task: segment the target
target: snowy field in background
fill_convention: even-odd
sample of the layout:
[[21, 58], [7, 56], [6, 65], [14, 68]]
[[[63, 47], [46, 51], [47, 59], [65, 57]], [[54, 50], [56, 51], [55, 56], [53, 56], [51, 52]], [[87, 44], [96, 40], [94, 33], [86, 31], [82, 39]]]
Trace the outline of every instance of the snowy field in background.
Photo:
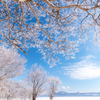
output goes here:
[[[52, 100], [100, 100], [100, 97], [56, 97]], [[50, 100], [50, 98], [48, 97], [39, 97], [35, 100]], [[15, 100], [31, 100], [29, 99], [12, 99]], [[5, 99], [0, 99], [1, 100], [7, 100]]]
[[[100, 100], [100, 97], [56, 97], [52, 100]], [[39, 97], [35, 100], [51, 100], [47, 97]]]

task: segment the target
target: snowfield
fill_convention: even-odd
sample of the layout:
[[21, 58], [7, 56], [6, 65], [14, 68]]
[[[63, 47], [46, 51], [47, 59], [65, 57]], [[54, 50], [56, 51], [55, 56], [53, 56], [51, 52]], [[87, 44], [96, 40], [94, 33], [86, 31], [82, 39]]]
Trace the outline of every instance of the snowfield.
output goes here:
[[[100, 97], [56, 97], [52, 100], [100, 100]], [[47, 97], [39, 97], [35, 100], [51, 100]]]
[[[53, 100], [100, 100], [100, 97], [54, 97]], [[50, 100], [50, 98], [48, 97], [39, 97], [35, 100]], [[31, 100], [29, 99], [12, 99], [15, 100]], [[5, 99], [0, 99], [1, 100], [7, 100]]]

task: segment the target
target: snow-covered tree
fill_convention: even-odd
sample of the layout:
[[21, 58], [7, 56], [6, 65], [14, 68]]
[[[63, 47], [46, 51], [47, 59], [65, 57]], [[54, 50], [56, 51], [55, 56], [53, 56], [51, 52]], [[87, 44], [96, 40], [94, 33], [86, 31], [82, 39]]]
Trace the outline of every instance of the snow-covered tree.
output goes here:
[[75, 56], [75, 52], [77, 52], [77, 48], [78, 44], [87, 38], [91, 36], [95, 37], [94, 38], [94, 40], [99, 46], [100, 44], [100, 0], [0, 0], [0, 43], [8, 44], [9, 47], [9, 45], [15, 47], [13, 48], [19, 49], [26, 53], [26, 49], [27, 51], [29, 47], [37, 47], [39, 51], [43, 54], [43, 58], [48, 60], [46, 61], [53, 66], [59, 60], [56, 55], [59, 54], [65, 55], [66, 59], [70, 57], [72, 58]]
[[26, 59], [23, 57], [22, 57], [12, 49], [10, 48], [6, 48], [5, 46], [1, 45], [0, 46], [0, 96], [2, 97], [6, 97], [7, 99], [7, 100], [12, 98], [16, 96], [15, 95], [19, 94], [17, 92], [19, 88], [18, 89], [17, 84], [9, 80], [10, 79], [18, 76], [22, 74], [25, 68], [24, 65], [25, 67]]
[[57, 93], [58, 89], [58, 87], [61, 83], [60, 79], [57, 77], [52, 76], [48, 78], [48, 86], [49, 84], [48, 89], [48, 94], [50, 98], [50, 100], [52, 100], [56, 93]]
[[37, 95], [38, 96], [45, 91], [47, 80], [47, 78], [46, 73], [42, 67], [37, 67], [37, 64], [34, 64], [31, 69], [27, 74], [26, 79], [29, 85], [30, 87], [31, 85], [32, 92], [31, 96], [32, 94], [32, 100], [36, 100]]
[[1, 45], [0, 48], [0, 82], [4, 80], [5, 79], [13, 78], [14, 77], [18, 76], [22, 74], [25, 68], [24, 65], [25, 67], [26, 59], [23, 57], [22, 57], [17, 53], [10, 48], [6, 48], [6, 47]]
[[3, 90], [0, 92], [4, 92], [3, 93], [2, 97], [6, 98], [8, 100], [12, 100], [10, 99], [16, 98], [18, 90], [16, 87], [16, 84], [13, 82], [9, 80], [4, 80], [2, 84], [1, 90]]
[[8, 79], [4, 80], [0, 83], [0, 98], [6, 98], [8, 100], [15, 99], [13, 98], [18, 98], [23, 99], [28, 98], [28, 92], [26, 88], [19, 83], [17, 82], [12, 81], [14, 80], [6, 80]]

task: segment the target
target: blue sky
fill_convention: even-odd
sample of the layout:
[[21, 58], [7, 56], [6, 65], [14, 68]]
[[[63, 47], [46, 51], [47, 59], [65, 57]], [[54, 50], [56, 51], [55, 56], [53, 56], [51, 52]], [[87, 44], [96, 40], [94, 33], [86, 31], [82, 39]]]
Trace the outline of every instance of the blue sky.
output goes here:
[[[27, 60], [26, 66], [26, 70], [29, 70], [33, 64], [37, 63], [37, 64], [42, 66], [47, 72], [48, 76], [55, 76], [59, 77], [62, 83], [59, 88], [59, 91], [74, 92], [100, 92], [100, 52], [99, 47], [95, 46], [92, 40], [89, 40], [85, 42], [87, 43], [82, 43], [78, 48], [79, 50], [80, 51], [75, 54], [75, 59], [64, 60], [66, 59], [60, 55], [61, 63], [62, 64], [57, 64], [57, 65], [51, 68], [50, 67], [43, 59], [42, 61], [42, 55], [38, 51], [35, 47], [35, 50], [34, 48], [28, 49], [31, 51], [27, 53], [29, 54], [27, 55], [25, 55], [25, 54], [21, 52], [21, 55], [25, 56], [25, 57]], [[19, 77], [19, 81], [21, 78], [23, 76]]]

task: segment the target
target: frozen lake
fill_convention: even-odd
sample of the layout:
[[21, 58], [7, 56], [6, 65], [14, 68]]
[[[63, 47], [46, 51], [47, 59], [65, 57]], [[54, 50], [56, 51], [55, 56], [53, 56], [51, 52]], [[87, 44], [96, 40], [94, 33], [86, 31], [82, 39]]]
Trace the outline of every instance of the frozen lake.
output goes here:
[[[56, 97], [52, 100], [100, 100], [100, 97]], [[51, 100], [47, 97], [39, 97], [35, 100]]]

